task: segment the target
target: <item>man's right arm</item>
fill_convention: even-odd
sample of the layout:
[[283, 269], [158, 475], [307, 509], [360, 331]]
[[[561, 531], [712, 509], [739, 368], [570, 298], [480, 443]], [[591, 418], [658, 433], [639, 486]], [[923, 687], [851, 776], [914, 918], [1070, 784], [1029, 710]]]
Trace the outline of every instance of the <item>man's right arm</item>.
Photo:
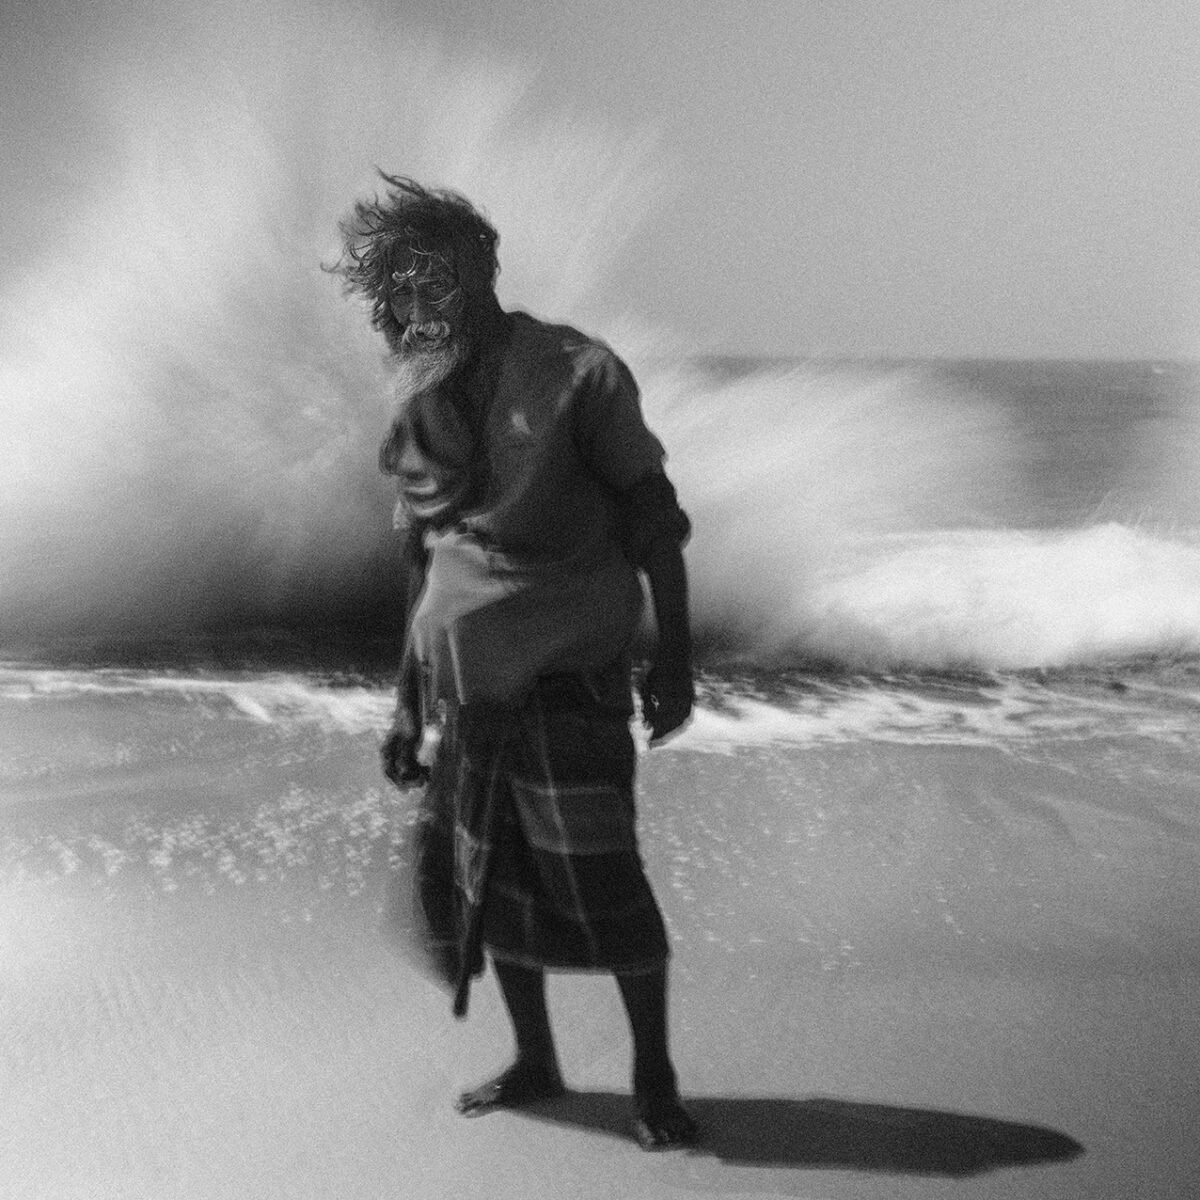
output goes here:
[[391, 726], [380, 748], [383, 770], [386, 777], [399, 787], [418, 785], [427, 780], [429, 772], [418, 760], [423, 730], [423, 720], [420, 673], [413, 649], [412, 636], [413, 618], [425, 581], [428, 558], [420, 529], [411, 525], [406, 534], [401, 553], [404, 588], [403, 648], [397, 684], [396, 703]]

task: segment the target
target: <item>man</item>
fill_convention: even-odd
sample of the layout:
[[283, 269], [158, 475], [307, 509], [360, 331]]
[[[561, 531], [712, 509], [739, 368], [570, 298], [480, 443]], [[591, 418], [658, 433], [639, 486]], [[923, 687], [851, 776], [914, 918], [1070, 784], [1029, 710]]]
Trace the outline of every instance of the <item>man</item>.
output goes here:
[[394, 723], [382, 746], [384, 772], [398, 787], [426, 781], [418, 756], [426, 713], [440, 713], [441, 736], [423, 804], [417, 886], [429, 950], [456, 991], [455, 1013], [465, 1013], [468, 979], [482, 970], [482, 945], [491, 958], [516, 1037], [516, 1060], [504, 1073], [459, 1097], [458, 1109], [467, 1114], [548, 1099], [564, 1091], [544, 996], [546, 969], [610, 971], [616, 976], [632, 1032], [635, 1133], [646, 1149], [691, 1142], [696, 1127], [680, 1101], [667, 1033], [667, 938], [638, 853], [635, 831], [630, 652], [642, 603], [639, 569], [648, 577], [657, 625], [655, 660], [641, 683], [643, 714], [655, 741], [678, 729], [690, 716], [694, 696], [683, 545], [690, 528], [663, 470], [664, 450], [642, 419], [636, 385], [624, 364], [606, 346], [571, 329], [500, 309], [495, 293], [497, 232], [465, 198], [380, 172], [388, 194], [358, 203], [342, 225], [345, 254], [335, 270], [372, 304], [372, 324], [384, 334], [398, 369], [398, 410], [380, 451], [381, 467], [399, 478], [398, 525], [405, 531], [405, 641]]

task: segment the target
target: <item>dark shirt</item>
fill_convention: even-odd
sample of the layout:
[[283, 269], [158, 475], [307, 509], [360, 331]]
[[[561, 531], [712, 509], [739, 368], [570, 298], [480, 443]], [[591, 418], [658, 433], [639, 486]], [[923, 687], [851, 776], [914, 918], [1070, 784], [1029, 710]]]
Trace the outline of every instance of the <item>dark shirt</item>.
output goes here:
[[642, 595], [635, 564], [653, 536], [687, 537], [687, 522], [662, 471], [665, 451], [643, 420], [638, 390], [629, 369], [607, 346], [574, 330], [515, 313], [508, 316], [508, 340], [494, 390], [478, 419], [485, 472], [480, 493], [450, 526], [424, 534], [429, 557], [426, 586], [413, 621], [414, 647], [437, 697], [458, 700], [514, 701], [526, 694], [537, 677], [554, 672], [596, 670], [626, 655], [640, 619]]

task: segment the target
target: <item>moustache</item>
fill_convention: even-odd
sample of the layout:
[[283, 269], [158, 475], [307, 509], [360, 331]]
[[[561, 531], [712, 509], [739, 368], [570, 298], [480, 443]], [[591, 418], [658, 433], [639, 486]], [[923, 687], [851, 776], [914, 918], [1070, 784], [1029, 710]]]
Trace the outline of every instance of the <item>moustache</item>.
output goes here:
[[417, 334], [417, 327], [410, 327], [404, 331], [395, 356], [396, 373], [395, 382], [397, 399], [402, 400], [441, 386], [464, 369], [470, 357], [472, 342], [440, 321], [420, 327], [421, 333]]
[[406, 354], [419, 353], [440, 349], [450, 342], [453, 332], [450, 324], [443, 320], [435, 320], [406, 326], [401, 336], [400, 342], [401, 352]]

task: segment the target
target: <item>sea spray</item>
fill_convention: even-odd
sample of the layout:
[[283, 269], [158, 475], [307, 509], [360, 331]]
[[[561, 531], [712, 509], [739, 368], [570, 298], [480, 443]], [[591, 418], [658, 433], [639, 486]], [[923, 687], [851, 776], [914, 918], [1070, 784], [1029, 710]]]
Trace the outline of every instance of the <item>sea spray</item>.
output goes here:
[[1139, 425], [1134, 450], [1130, 455], [1129, 474], [1138, 486], [1138, 502], [1133, 508], [1133, 516], [1142, 523], [1177, 532], [1200, 527], [1200, 369], [1194, 360], [1187, 363], [1154, 364], [1149, 366], [1166, 401], [1153, 407]]
[[694, 610], [701, 635], [744, 654], [769, 655], [786, 651], [845, 661], [848, 648], [811, 635], [824, 607], [829, 579], [853, 577], [873, 560], [879, 540], [904, 532], [993, 526], [1020, 482], [1024, 445], [1003, 413], [982, 392], [950, 391], [931, 370], [919, 367], [813, 363], [722, 382], [680, 372], [646, 371], [647, 408], [671, 451], [670, 469], [695, 526], [688, 553], [693, 579]]
[[74, 81], [25, 134], [31, 158], [57, 140], [72, 157], [40, 202], [23, 195], [24, 253], [0, 275], [0, 642], [31, 632], [156, 634], [274, 623], [378, 622], [396, 589], [389, 486], [375, 471], [375, 445], [388, 418], [388, 380], [382, 352], [361, 305], [346, 301], [322, 266], [337, 257], [336, 224], [354, 197], [376, 186], [375, 165], [462, 189], [485, 208], [503, 231], [502, 297], [591, 328], [601, 323], [595, 292], [658, 185], [650, 134], [570, 117], [538, 116], [526, 102], [531, 68], [452, 52], [418, 30], [353, 9], [244, 6], [148, 12], [146, 24], [127, 19], [35, 28], [28, 38]]
[[862, 543], [840, 563], [831, 563], [814, 578], [804, 606], [773, 646], [776, 661], [782, 652], [870, 669], [1009, 669], [1075, 666], [1142, 657], [1177, 658], [1200, 654], [1200, 546], [1113, 523], [1073, 530], [1041, 531], [972, 530], [935, 535], [914, 534]]

